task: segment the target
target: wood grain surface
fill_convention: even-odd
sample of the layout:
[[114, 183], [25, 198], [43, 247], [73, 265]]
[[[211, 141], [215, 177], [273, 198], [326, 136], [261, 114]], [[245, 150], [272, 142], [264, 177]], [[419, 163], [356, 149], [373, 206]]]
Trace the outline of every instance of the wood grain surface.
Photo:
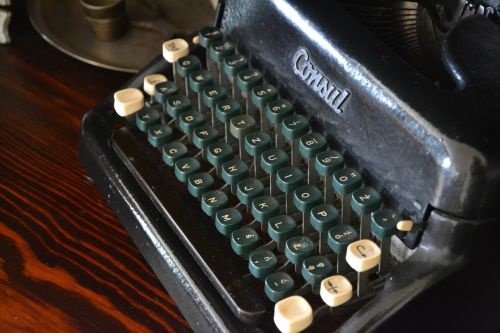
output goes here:
[[189, 326], [135, 247], [131, 240], [79, 163], [77, 152], [80, 119], [86, 111], [125, 81], [128, 75], [95, 68], [72, 59], [53, 48], [39, 37], [29, 23], [23, 3], [15, 1], [11, 30], [13, 41], [10, 45], [0, 46], [0, 332], [139, 332], [190, 331]]

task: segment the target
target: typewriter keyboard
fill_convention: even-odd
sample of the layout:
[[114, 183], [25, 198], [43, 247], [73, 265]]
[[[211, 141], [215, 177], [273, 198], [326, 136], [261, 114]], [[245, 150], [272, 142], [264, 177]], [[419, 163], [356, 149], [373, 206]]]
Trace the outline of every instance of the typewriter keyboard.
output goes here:
[[384, 203], [377, 190], [366, 185], [360, 172], [346, 165], [342, 154], [335, 150], [323, 134], [311, 130], [308, 116], [294, 112], [294, 101], [281, 98], [280, 87], [268, 83], [263, 72], [250, 66], [249, 55], [240, 54], [232, 41], [224, 39], [222, 32], [214, 28], [203, 28], [192, 42], [199, 45], [190, 48], [188, 43], [180, 38], [168, 41], [162, 45], [163, 56], [172, 66], [172, 73], [159, 73], [145, 76], [143, 88], [126, 88], [114, 94], [114, 108], [122, 119], [113, 136], [112, 143], [114, 149], [155, 204], [235, 315], [244, 322], [257, 325], [264, 321], [272, 322], [281, 332], [299, 332], [329, 317], [341, 322], [351, 313], [362, 306], [380, 291], [388, 274], [397, 263], [391, 254], [391, 237], [401, 230], [411, 230], [411, 221], [404, 221]]

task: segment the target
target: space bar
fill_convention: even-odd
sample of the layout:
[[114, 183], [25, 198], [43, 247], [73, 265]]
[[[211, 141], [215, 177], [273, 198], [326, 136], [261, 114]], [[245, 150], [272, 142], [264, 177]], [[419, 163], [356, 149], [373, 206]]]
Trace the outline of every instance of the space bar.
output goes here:
[[[112, 135], [112, 145], [114, 150], [168, 222], [177, 235], [209, 278], [234, 314], [241, 320], [248, 323], [255, 324], [262, 320], [267, 310], [266, 304], [268, 301], [259, 296], [264, 294], [256, 291], [255, 279], [242, 278], [243, 274], [241, 267], [230, 259], [242, 260], [233, 254], [229, 242], [221, 241], [213, 225], [213, 221], [201, 212], [201, 207], [197, 210], [187, 208], [194, 206], [190, 203], [195, 199], [188, 194], [187, 190], [174, 185], [180, 184], [172, 174], [168, 175], [163, 172], [148, 159], [131, 132], [126, 128], [119, 128]], [[180, 209], [179, 202], [185, 203], [184, 209]], [[199, 202], [193, 201], [199, 206]]]

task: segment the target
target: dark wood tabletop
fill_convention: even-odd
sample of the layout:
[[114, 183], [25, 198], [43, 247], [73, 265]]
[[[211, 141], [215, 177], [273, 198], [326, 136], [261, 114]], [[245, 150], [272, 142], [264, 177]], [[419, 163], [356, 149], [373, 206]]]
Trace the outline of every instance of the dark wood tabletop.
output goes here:
[[129, 75], [96, 68], [73, 59], [52, 47], [39, 36], [29, 22], [24, 6], [18, 3], [14, 9], [11, 27], [12, 43], [0, 47], [0, 332], [105, 332], [190, 331], [189, 326], [159, 282], [100, 193], [86, 174], [78, 159], [77, 151], [80, 121], [85, 112], [118, 87]]

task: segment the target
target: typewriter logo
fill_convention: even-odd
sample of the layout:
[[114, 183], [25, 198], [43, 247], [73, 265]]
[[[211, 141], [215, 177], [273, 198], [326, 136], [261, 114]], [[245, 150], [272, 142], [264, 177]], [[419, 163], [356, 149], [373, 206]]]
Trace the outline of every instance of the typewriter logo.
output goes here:
[[293, 58], [293, 67], [294, 73], [298, 75], [307, 85], [333, 109], [333, 111], [339, 114], [343, 112], [342, 108], [348, 100], [350, 95], [350, 92], [346, 90], [343, 91], [337, 88], [332, 81], [319, 71], [317, 67], [310, 59], [308, 51], [304, 49], [298, 49]]

